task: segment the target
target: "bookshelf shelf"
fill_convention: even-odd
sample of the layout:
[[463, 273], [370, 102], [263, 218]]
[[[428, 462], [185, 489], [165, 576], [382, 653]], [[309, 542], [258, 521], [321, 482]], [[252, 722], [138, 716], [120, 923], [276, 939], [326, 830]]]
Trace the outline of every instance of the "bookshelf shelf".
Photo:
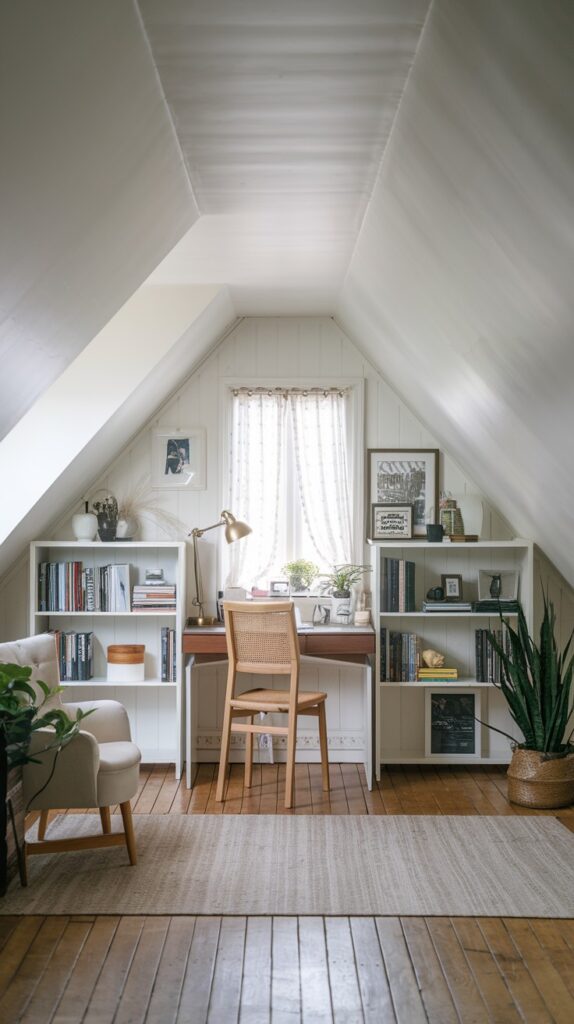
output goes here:
[[[511, 735], [516, 733], [503, 696], [492, 682], [477, 681], [476, 656], [480, 646], [478, 630], [499, 629], [499, 615], [491, 612], [422, 611], [422, 604], [429, 590], [441, 584], [441, 575], [457, 575], [462, 581], [462, 600], [471, 603], [477, 601], [479, 570], [511, 570], [519, 574], [519, 599], [531, 630], [533, 614], [533, 544], [524, 538], [504, 541], [480, 541], [472, 543], [427, 543], [423, 541], [370, 542], [373, 573], [373, 621], [378, 624], [376, 664], [378, 668], [379, 686], [375, 688], [376, 764], [380, 772], [380, 764], [469, 763], [493, 764], [508, 763], [511, 755], [509, 740], [491, 730], [480, 726], [472, 753], [428, 753], [436, 747], [428, 743], [430, 694], [437, 691], [437, 696], [460, 693], [467, 706], [472, 702], [471, 693], [476, 692], [474, 707], [476, 716]], [[458, 680], [398, 682], [400, 673], [415, 675], [416, 652], [430, 648], [444, 655], [446, 667], [458, 669]], [[385, 577], [384, 558], [414, 563], [414, 569], [401, 568], [401, 596], [412, 611], [387, 611], [396, 603], [397, 589], [395, 575], [393, 592], [390, 582], [391, 570], [387, 562]], [[395, 656], [393, 673], [390, 669], [391, 632], [405, 634], [402, 659]], [[515, 621], [518, 613], [509, 611], [505, 617]]]
[[[92, 633], [94, 676], [82, 681], [62, 681], [68, 700], [82, 701], [93, 689], [112, 698], [117, 692], [128, 713], [134, 740], [145, 753], [145, 759], [158, 763], [175, 762], [177, 779], [181, 775], [183, 754], [181, 743], [183, 708], [182, 700], [183, 686], [182, 632], [185, 619], [185, 543], [172, 541], [131, 541], [99, 542], [39, 540], [30, 545], [30, 633], [38, 633], [53, 630], [64, 632]], [[134, 585], [146, 583], [146, 571], [163, 568], [165, 581], [176, 586], [176, 607], [113, 611], [39, 611], [39, 571], [42, 563], [65, 563], [82, 562], [82, 569], [96, 570], [108, 565], [128, 565], [130, 602]], [[107, 681], [107, 645], [126, 643], [145, 644], [145, 661], [144, 680], [139, 682]], [[172, 682], [162, 681], [162, 627], [174, 629], [175, 678]]]

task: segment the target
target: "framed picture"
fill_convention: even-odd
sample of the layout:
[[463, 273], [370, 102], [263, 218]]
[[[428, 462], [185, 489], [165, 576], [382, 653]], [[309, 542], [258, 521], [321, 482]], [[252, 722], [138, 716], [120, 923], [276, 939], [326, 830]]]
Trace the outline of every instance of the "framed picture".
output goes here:
[[[439, 453], [438, 449], [369, 449], [367, 453], [367, 507], [382, 505], [412, 506], [413, 538], [422, 538], [426, 536], [426, 520], [438, 522], [438, 489]], [[372, 510], [369, 527], [372, 528], [373, 516]]]
[[462, 601], [463, 595], [463, 591], [462, 576], [454, 574], [441, 574], [441, 585], [444, 592], [444, 600], [453, 602]]
[[289, 581], [285, 579], [279, 580], [271, 580], [269, 583], [269, 597], [289, 597], [290, 590], [289, 585]]
[[518, 571], [490, 569], [486, 570], [479, 569], [478, 574], [478, 601], [486, 600], [505, 601], [516, 601], [518, 597], [519, 575]]
[[373, 540], [398, 539], [413, 539], [413, 505], [373, 504], [372, 510], [371, 536]]
[[472, 689], [454, 690], [449, 687], [426, 689], [425, 698], [425, 756], [443, 756], [449, 759], [465, 759], [474, 757], [478, 760], [481, 756], [481, 726], [479, 720], [481, 716], [481, 691]]
[[204, 489], [206, 485], [205, 431], [201, 428], [182, 429], [166, 427], [155, 429], [152, 434], [152, 487], [160, 489], [173, 489], [188, 488], [194, 490]]

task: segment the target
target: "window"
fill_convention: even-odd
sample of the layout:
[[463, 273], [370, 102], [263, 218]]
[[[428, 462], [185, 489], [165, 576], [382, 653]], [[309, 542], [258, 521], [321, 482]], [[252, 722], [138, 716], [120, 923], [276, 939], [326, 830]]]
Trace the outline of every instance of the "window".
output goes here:
[[249, 523], [253, 532], [244, 542], [230, 546], [228, 584], [267, 588], [269, 580], [279, 575], [285, 562], [295, 558], [307, 558], [317, 563], [321, 571], [353, 559], [353, 527], [351, 422], [352, 388], [242, 388], [233, 389], [231, 396], [231, 416], [229, 506], [235, 515]]

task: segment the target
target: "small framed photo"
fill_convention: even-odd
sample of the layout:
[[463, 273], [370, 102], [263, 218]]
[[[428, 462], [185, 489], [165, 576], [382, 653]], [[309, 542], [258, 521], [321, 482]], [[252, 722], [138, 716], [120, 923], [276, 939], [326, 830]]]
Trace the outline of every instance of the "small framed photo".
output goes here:
[[481, 717], [481, 691], [477, 689], [454, 690], [449, 687], [433, 688], [425, 691], [425, 756], [448, 757], [449, 760], [466, 760], [481, 757], [482, 734], [480, 721]]
[[487, 600], [504, 602], [509, 601], [514, 601], [518, 600], [519, 572], [514, 570], [480, 569], [478, 573], [478, 597], [479, 601]]
[[444, 592], [444, 600], [453, 602], [462, 601], [463, 597], [463, 589], [462, 576], [454, 574], [441, 574], [441, 585]]
[[413, 505], [373, 504], [372, 510], [371, 539], [378, 540], [413, 539]]
[[[439, 451], [435, 449], [368, 449], [367, 454], [367, 508], [371, 509], [375, 505], [412, 506], [413, 537], [422, 539], [426, 537], [426, 522], [438, 522], [439, 474]], [[372, 529], [372, 513], [368, 529]]]
[[282, 579], [280, 580], [271, 580], [269, 583], [269, 597], [289, 597], [290, 591], [288, 579]]
[[153, 487], [159, 489], [177, 489], [188, 488], [192, 490], [203, 490], [206, 485], [206, 446], [205, 431], [201, 428], [180, 429], [176, 428], [158, 428], [152, 432], [152, 469], [151, 478]]

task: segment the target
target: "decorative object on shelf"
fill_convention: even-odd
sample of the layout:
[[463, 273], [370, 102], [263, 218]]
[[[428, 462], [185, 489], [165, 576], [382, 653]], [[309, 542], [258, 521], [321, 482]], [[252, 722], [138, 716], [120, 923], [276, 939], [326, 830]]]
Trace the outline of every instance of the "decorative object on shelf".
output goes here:
[[300, 559], [286, 563], [281, 570], [287, 576], [291, 591], [296, 593], [308, 591], [312, 584], [319, 574], [319, 567], [314, 563], [308, 560]]
[[486, 601], [504, 604], [511, 601], [516, 602], [518, 598], [519, 572], [511, 570], [482, 569], [478, 570], [478, 602]]
[[96, 514], [89, 511], [89, 501], [84, 501], [84, 512], [80, 513], [74, 514], [72, 518], [72, 530], [77, 541], [93, 541], [98, 531], [98, 520]]
[[115, 644], [107, 646], [107, 680], [115, 682], [143, 682], [145, 675], [145, 644]]
[[523, 806], [539, 808], [557, 808], [574, 802], [574, 730], [565, 735], [573, 708], [574, 654], [567, 660], [574, 631], [560, 653], [555, 636], [555, 613], [553, 604], [544, 593], [544, 613], [540, 628], [539, 647], [529, 633], [524, 612], [519, 607], [517, 630], [501, 615], [501, 620], [509, 636], [510, 650], [500, 644], [494, 632], [489, 630], [489, 640], [500, 660], [500, 683], [496, 685], [506, 699], [511, 716], [524, 737], [520, 741], [499, 729], [513, 744], [513, 755], [508, 771], [508, 796], [511, 801]]
[[484, 507], [482, 497], [478, 494], [457, 493], [448, 495], [456, 500], [462, 515], [466, 539], [478, 540], [482, 533], [484, 513]]
[[370, 624], [370, 612], [367, 608], [367, 598], [366, 593], [363, 589], [358, 596], [357, 605], [354, 616], [354, 625], [359, 626], [365, 626]]
[[444, 531], [442, 524], [426, 523], [426, 540], [430, 543], [439, 543], [443, 541]]
[[321, 574], [319, 578], [323, 580], [321, 587], [322, 593], [330, 594], [334, 600], [332, 606], [331, 621], [340, 624], [349, 624], [351, 617], [351, 590], [354, 584], [358, 583], [366, 572], [372, 572], [371, 566], [347, 563], [334, 566], [331, 572], [327, 574]]
[[314, 604], [312, 619], [314, 625], [327, 625], [330, 623], [331, 609], [331, 605], [321, 604]]
[[9, 772], [35, 759], [28, 755], [28, 750], [33, 734], [42, 729], [51, 729], [44, 751], [53, 750], [57, 758], [59, 751], [79, 732], [81, 720], [88, 714], [79, 710], [73, 720], [60, 708], [46, 707], [46, 703], [59, 692], [60, 688], [51, 688], [37, 678], [31, 686], [32, 668], [11, 664], [0, 663], [0, 896], [5, 895], [8, 877], [8, 856], [7, 835], [8, 817], [10, 816], [21, 883], [26, 885], [24, 853], [17, 833], [12, 804], [7, 801]]
[[204, 616], [204, 604], [203, 587], [197, 541], [208, 531], [224, 526], [224, 535], [227, 543], [233, 543], [245, 537], [252, 532], [251, 527], [244, 522], [236, 519], [234, 515], [227, 510], [223, 510], [218, 521], [205, 528], [195, 528], [187, 534], [192, 537], [195, 590], [195, 596], [191, 604], [198, 609], [198, 615], [187, 619], [187, 624], [193, 626], [217, 625], [216, 617]]
[[436, 602], [443, 601], [445, 597], [445, 593], [442, 587], [438, 586], [429, 588], [427, 592], [426, 597], [427, 601], [434, 601]]
[[444, 599], [450, 602], [458, 602], [463, 600], [463, 588], [462, 575], [458, 574], [441, 574], [441, 585], [444, 592]]
[[427, 649], [422, 652], [422, 659], [425, 665], [430, 668], [443, 668], [445, 661], [445, 657], [441, 653], [431, 649]]
[[91, 502], [97, 516], [98, 528], [98, 533], [101, 541], [106, 542], [115, 541], [117, 536], [118, 506], [117, 499], [112, 494], [106, 493], [102, 498], [98, 497]]
[[270, 597], [282, 597], [284, 598], [289, 596], [289, 581], [286, 579], [280, 579], [278, 580], [270, 580], [268, 592]]
[[444, 533], [448, 536], [457, 535], [464, 535], [464, 525], [461, 511], [458, 507], [457, 500], [448, 493], [443, 492], [440, 496], [440, 500], [439, 504], [440, 510], [440, 521], [444, 529]]
[[171, 537], [179, 537], [185, 532], [186, 526], [178, 516], [162, 506], [165, 496], [160, 496], [152, 490], [150, 473], [145, 473], [133, 484], [124, 482], [119, 485], [117, 494], [118, 512], [117, 539], [132, 540], [137, 537], [143, 521], [148, 521], [159, 527], [165, 534]]
[[480, 711], [481, 701], [480, 690], [453, 690], [445, 688], [439, 689], [430, 689], [425, 692], [425, 754], [429, 756], [438, 755], [456, 759], [474, 757], [478, 759], [481, 755]]
[[177, 489], [188, 488], [192, 490], [203, 490], [206, 485], [205, 453], [206, 445], [205, 431], [201, 428], [192, 428], [186, 429], [163, 427], [152, 431], [152, 487], [160, 489]]
[[372, 510], [371, 536], [373, 540], [413, 539], [413, 505], [375, 504], [371, 506]]
[[372, 506], [376, 504], [413, 505], [413, 535], [415, 537], [425, 537], [425, 511], [431, 507], [433, 520], [438, 519], [438, 475], [439, 451], [435, 449], [368, 449], [367, 456], [368, 497], [371, 507], [371, 523], [372, 521]]

